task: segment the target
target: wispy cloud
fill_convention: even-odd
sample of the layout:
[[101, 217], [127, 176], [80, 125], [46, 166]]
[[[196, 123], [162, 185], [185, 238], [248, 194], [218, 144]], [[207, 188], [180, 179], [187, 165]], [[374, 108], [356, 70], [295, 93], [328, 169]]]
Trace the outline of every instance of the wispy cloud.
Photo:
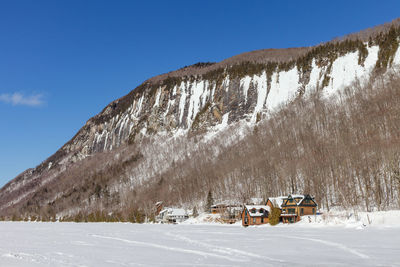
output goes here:
[[15, 106], [20, 105], [24, 106], [37, 107], [42, 105], [45, 103], [42, 94], [25, 95], [21, 93], [15, 92], [17, 93], [7, 94], [0, 94], [0, 102], [6, 103]]

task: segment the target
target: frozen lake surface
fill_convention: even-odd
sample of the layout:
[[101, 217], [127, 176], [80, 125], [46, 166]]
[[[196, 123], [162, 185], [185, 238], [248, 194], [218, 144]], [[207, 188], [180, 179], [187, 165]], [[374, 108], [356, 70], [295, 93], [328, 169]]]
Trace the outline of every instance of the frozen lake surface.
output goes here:
[[362, 229], [339, 227], [305, 227], [301, 226], [255, 227], [243, 228], [239, 226], [199, 225], [165, 225], [109, 223], [44, 223], [0, 222], [0, 266], [242, 266], [250, 264], [261, 266], [313, 265], [340, 266], [347, 265], [368, 266], [400, 266], [400, 227], [369, 227]]

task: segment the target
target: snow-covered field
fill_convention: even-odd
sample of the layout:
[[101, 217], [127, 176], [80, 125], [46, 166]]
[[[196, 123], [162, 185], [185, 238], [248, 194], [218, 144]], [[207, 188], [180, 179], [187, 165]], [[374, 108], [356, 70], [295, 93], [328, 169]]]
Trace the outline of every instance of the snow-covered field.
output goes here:
[[336, 266], [342, 265], [373, 266], [400, 266], [400, 227], [365, 227], [361, 228], [338, 226], [313, 227], [302, 225], [281, 225], [277, 227], [268, 226], [243, 228], [237, 225], [174, 225], [103, 223], [52, 223], [20, 222], [1, 222], [0, 227], [0, 266], [242, 266], [250, 264], [261, 266], [285, 266], [289, 265]]

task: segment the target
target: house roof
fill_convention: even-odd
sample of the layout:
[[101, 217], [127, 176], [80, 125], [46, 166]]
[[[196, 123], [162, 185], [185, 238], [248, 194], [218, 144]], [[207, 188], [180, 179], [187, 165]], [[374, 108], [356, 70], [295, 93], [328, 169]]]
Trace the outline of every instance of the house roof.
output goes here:
[[[265, 210], [269, 212], [271, 211], [270, 207], [266, 205], [245, 205], [245, 210], [246, 208], [249, 212], [249, 215], [252, 217], [263, 216], [264, 214], [264, 212], [260, 212], [261, 209]], [[251, 212], [254, 208], [256, 211], [255, 213]]]
[[299, 198], [303, 199], [305, 196], [306, 195], [302, 195], [296, 194], [298, 195], [294, 194], [292, 194], [288, 196], [291, 196], [293, 198]]
[[274, 207], [281, 208], [282, 205], [285, 199], [286, 201], [287, 197], [288, 196], [281, 196], [277, 197], [272, 197], [267, 200], [270, 200]]
[[186, 211], [184, 209], [180, 209], [170, 208], [168, 211], [168, 215], [171, 216], [183, 216], [187, 215]]
[[[307, 195], [290, 195], [286, 198], [281, 206], [299, 206], [302, 205], [300, 206], [306, 205], [304, 206], [308, 206], [311, 204], [305, 204], [304, 205], [303, 200], [307, 199], [311, 200], [317, 207], [317, 205], [314, 200], [310, 195], [306, 194]], [[290, 198], [296, 201], [295, 202], [295, 203], [287, 205], [286, 205], [287, 201]]]
[[163, 213], [168, 212], [169, 208], [165, 208], [159, 212], [161, 213], [159, 214]]
[[290, 197], [296, 200], [296, 205], [300, 205], [304, 199], [309, 198], [314, 201], [315, 205], [316, 204], [312, 197], [309, 195], [292, 194], [290, 195], [286, 196], [272, 197], [267, 199], [270, 200], [274, 207], [276, 207], [282, 209], [282, 205], [284, 205], [284, 204], [289, 197]]
[[302, 203], [307, 201], [305, 200], [311, 200], [313, 204], [314, 202], [315, 206], [319, 206], [318, 205], [315, 201], [313, 197], [312, 197], [308, 194], [306, 195], [305, 195], [303, 199], [300, 201], [298, 205], [313, 206], [312, 204], [308, 203]]
[[187, 214], [187, 213], [184, 209], [174, 208], [166, 208], [162, 210], [159, 214], [162, 214], [167, 213], [169, 217], [170, 216], [186, 216]]

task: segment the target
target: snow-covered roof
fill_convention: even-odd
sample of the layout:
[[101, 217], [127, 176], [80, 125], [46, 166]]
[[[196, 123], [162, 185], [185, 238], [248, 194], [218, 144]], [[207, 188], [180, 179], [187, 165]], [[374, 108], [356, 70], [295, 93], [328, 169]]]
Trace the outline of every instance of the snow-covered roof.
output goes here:
[[184, 209], [176, 208], [165, 208], [159, 212], [160, 215], [166, 213], [170, 216], [186, 216], [187, 214], [187, 213]]
[[187, 214], [185, 210], [183, 209], [169, 208], [168, 211], [168, 215], [171, 216], [186, 216]]
[[[249, 211], [249, 215], [252, 217], [260, 216], [264, 215], [264, 211], [260, 212], [261, 209], [269, 212], [271, 211], [269, 206], [265, 205], [245, 205], [245, 208]], [[255, 213], [251, 212], [254, 208], [256, 211]]]
[[170, 208], [166, 208], [166, 209], [161, 210], [159, 214], [167, 213], [169, 209]]
[[296, 199], [300, 198], [301, 199], [297, 201], [297, 206], [305, 197], [304, 195], [294, 194], [293, 195], [285, 196], [273, 197], [269, 198], [269, 199], [275, 207], [282, 208], [282, 205], [286, 199], [290, 196], [294, 199]]
[[269, 198], [269, 199], [274, 206], [275, 207], [282, 209], [281, 208], [281, 207], [285, 199], [287, 199], [287, 196], [281, 196], [277, 197], [273, 197]]
[[298, 198], [304, 199], [305, 196], [303, 195], [290, 195], [293, 199]]

